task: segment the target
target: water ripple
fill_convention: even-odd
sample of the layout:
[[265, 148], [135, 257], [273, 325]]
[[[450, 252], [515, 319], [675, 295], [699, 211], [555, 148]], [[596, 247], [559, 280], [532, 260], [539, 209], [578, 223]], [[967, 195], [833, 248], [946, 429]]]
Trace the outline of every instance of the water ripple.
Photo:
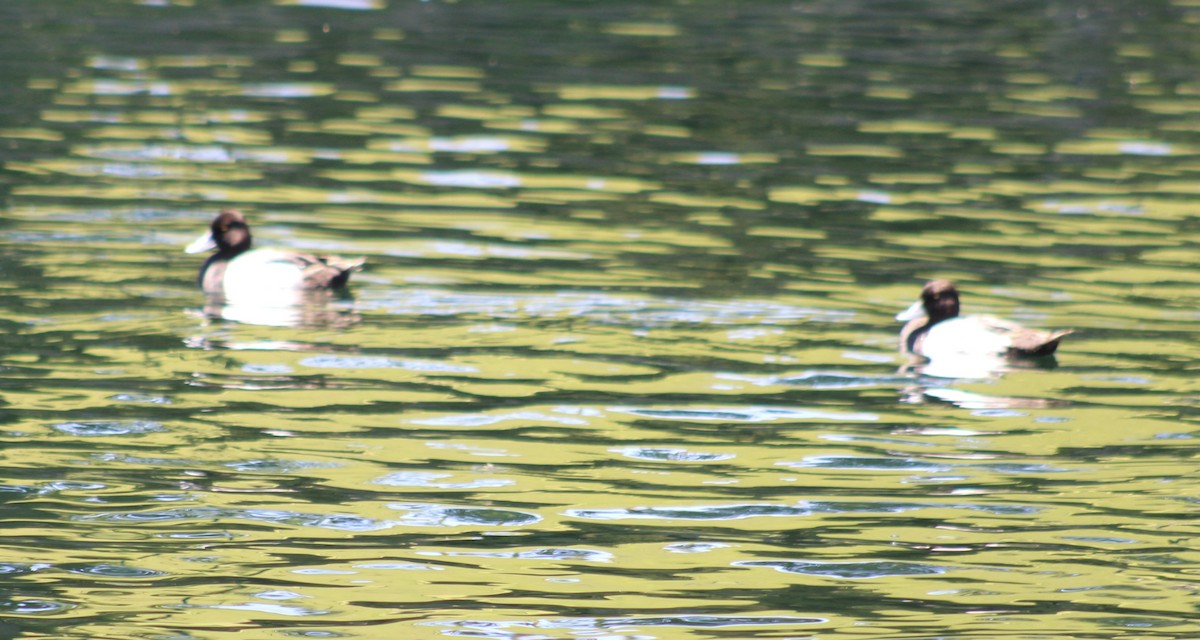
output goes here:
[[137, 435], [164, 430], [164, 426], [158, 422], [133, 420], [135, 421], [97, 421], [60, 423], [51, 425], [53, 429], [74, 435], [86, 437], [99, 437], [114, 436]]
[[928, 473], [944, 472], [950, 470], [950, 466], [924, 462], [913, 458], [849, 456], [823, 455], [810, 457], [798, 462], [778, 462], [777, 465], [786, 467], [855, 470], [886, 471], [898, 471], [905, 472], [918, 471]]
[[517, 552], [501, 551], [422, 552], [426, 556], [469, 557], [556, 561], [580, 561], [602, 563], [611, 563], [615, 557], [613, 553], [592, 549], [562, 548], [542, 548]]
[[[629, 630], [644, 627], [679, 627], [695, 629], [714, 629], [739, 627], [809, 625], [828, 622], [825, 618], [792, 616], [731, 616], [687, 614], [658, 616], [547, 618], [532, 620], [492, 621], [486, 620], [464, 620], [421, 622], [421, 626], [447, 627], [454, 629], [446, 635], [476, 637], [514, 637], [508, 629], [555, 629], [568, 630], [575, 633], [587, 633]], [[630, 638], [634, 636], [615, 636], [605, 633], [604, 638], [609, 639], [621, 637]], [[656, 636], [635, 636], [641, 638], [651, 638]]]
[[328, 355], [306, 358], [300, 361], [301, 365], [316, 368], [362, 369], [397, 368], [420, 372], [461, 373], [474, 373], [479, 371], [473, 367], [434, 361], [396, 360], [384, 357]]
[[727, 521], [761, 517], [806, 517], [816, 515], [860, 513], [887, 513], [892, 514], [925, 509], [947, 508], [977, 511], [999, 515], [1027, 515], [1039, 512], [1039, 508], [1023, 505], [956, 504], [862, 502], [845, 502], [816, 501], [812, 502], [800, 502], [794, 505], [779, 505], [756, 503], [692, 506], [612, 508], [608, 509], [570, 509], [565, 512], [566, 516], [592, 520], [607, 520], [611, 521], [632, 519], [655, 520]]
[[135, 393], [121, 393], [109, 397], [109, 399], [119, 402], [140, 403], [162, 405], [168, 405], [172, 403], [171, 399], [165, 396]]
[[28, 574], [48, 569], [53, 566], [48, 563], [15, 563], [7, 562], [5, 563], [0, 563], [0, 575], [9, 576]]
[[156, 578], [168, 575], [164, 572], [148, 569], [142, 569], [126, 565], [98, 564], [75, 566], [63, 565], [62, 568], [73, 573], [83, 574], [112, 579]]
[[246, 520], [281, 525], [310, 527], [340, 531], [363, 532], [384, 530], [399, 526], [453, 527], [462, 526], [520, 526], [537, 522], [541, 519], [533, 514], [494, 508], [478, 508], [416, 503], [390, 504], [392, 510], [406, 512], [397, 520], [383, 520], [348, 514], [309, 514], [286, 510], [262, 509], [232, 509], [209, 507], [179, 508], [136, 512], [109, 512], [76, 516], [75, 520], [82, 521], [138, 524], [190, 521], [212, 522], [222, 520]]
[[530, 316], [560, 319], [564, 315], [589, 318], [599, 323], [646, 328], [686, 325], [789, 325], [800, 320], [834, 323], [844, 323], [854, 318], [854, 313], [843, 309], [794, 306], [770, 300], [705, 300], [622, 296], [614, 294], [559, 291], [553, 295], [512, 293], [498, 294], [437, 290], [406, 289], [400, 291], [374, 292], [378, 297], [365, 297], [357, 302], [362, 310], [379, 310], [398, 315], [484, 316], [496, 321], [511, 319], [527, 321]]
[[271, 603], [244, 603], [242, 604], [208, 605], [196, 605], [190, 604], [178, 605], [179, 608], [194, 608], [236, 611], [246, 611], [291, 617], [328, 615], [332, 611], [291, 605], [283, 605]]
[[595, 520], [655, 519], [665, 520], [736, 520], [759, 517], [793, 517], [808, 516], [814, 513], [812, 505], [802, 504], [794, 506], [758, 504], [736, 504], [688, 507], [646, 507], [599, 509], [570, 509], [565, 512], [566, 516]]
[[611, 407], [610, 411], [632, 414], [644, 417], [663, 419], [693, 421], [756, 422], [807, 420], [866, 421], [877, 421], [880, 416], [870, 413], [840, 412], [806, 409], [794, 409], [774, 407], [718, 407], [706, 409]]
[[786, 385], [818, 389], [850, 389], [907, 384], [911, 382], [908, 378], [897, 376], [881, 376], [863, 375], [830, 371], [808, 371], [800, 374], [788, 375], [757, 376], [738, 374], [720, 373], [715, 377], [745, 382], [758, 386]]
[[632, 446], [628, 447], [610, 449], [610, 451], [632, 458], [651, 461], [696, 462], [706, 462], [733, 459], [735, 454], [726, 454], [694, 452], [679, 448], [646, 447]]
[[676, 543], [664, 546], [664, 549], [671, 553], [689, 554], [694, 553], [705, 553], [732, 546], [728, 544], [712, 542], [692, 542], [690, 543]]
[[[946, 464], [929, 462], [910, 457], [886, 457], [835, 455], [822, 455], [808, 457], [800, 461], [779, 461], [775, 465], [793, 468], [832, 469], [852, 471], [880, 471], [940, 473], [970, 469], [979, 469], [1001, 474], [1029, 474], [1068, 473], [1074, 470], [1038, 463]], [[834, 435], [827, 438], [833, 440], [854, 440], [863, 442], [869, 439]]]
[[449, 415], [432, 418], [412, 420], [414, 424], [437, 426], [478, 427], [493, 425], [507, 421], [549, 422], [563, 425], [580, 426], [588, 424], [586, 420], [576, 418], [533, 411], [516, 411], [494, 414], [470, 413]]
[[411, 471], [398, 471], [373, 480], [374, 484], [393, 486], [421, 487], [443, 489], [471, 489], [494, 488], [512, 485], [516, 481], [500, 478], [482, 478], [459, 482], [437, 482], [441, 479], [452, 477], [452, 474], [446, 473]]
[[36, 599], [26, 599], [22, 600], [14, 600], [0, 601], [0, 611], [5, 611], [15, 616], [29, 616], [52, 615], [75, 608], [75, 605], [48, 600]]
[[471, 508], [431, 504], [400, 503], [388, 505], [390, 509], [406, 512], [400, 520], [400, 524], [411, 526], [428, 526], [447, 527], [484, 525], [493, 526], [520, 526], [539, 522], [541, 518], [533, 514], [516, 511], [492, 508]]
[[947, 573], [949, 568], [941, 566], [917, 563], [882, 561], [852, 562], [825, 562], [779, 560], [775, 561], [749, 561], [735, 562], [732, 566], [747, 567], [767, 567], [786, 573], [850, 579], [866, 579], [897, 576], [933, 575]]

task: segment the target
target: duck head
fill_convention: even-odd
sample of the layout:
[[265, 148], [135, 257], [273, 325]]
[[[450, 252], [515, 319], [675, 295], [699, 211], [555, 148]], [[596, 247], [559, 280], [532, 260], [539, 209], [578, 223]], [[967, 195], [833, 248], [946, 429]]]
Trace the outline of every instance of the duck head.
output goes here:
[[939, 279], [928, 282], [923, 288], [920, 299], [907, 309], [896, 316], [897, 321], [910, 321], [927, 316], [929, 325], [958, 316], [960, 307], [958, 293], [954, 284], [947, 280]]
[[205, 252], [216, 248], [219, 255], [234, 256], [249, 249], [252, 241], [248, 225], [242, 213], [233, 209], [226, 209], [218, 213], [211, 223], [209, 231], [195, 240], [185, 248], [185, 252], [191, 254]]

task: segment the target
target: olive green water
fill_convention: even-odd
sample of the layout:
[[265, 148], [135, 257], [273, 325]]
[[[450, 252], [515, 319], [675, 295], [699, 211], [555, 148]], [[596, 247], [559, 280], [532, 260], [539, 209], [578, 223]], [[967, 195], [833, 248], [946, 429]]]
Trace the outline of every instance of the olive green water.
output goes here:
[[[0, 78], [0, 637], [137, 639], [296, 638], [1171, 638], [1199, 636], [1200, 358], [1200, 2], [524, 2], [360, 0], [45, 1], [1, 3]], [[226, 205], [248, 212], [259, 244], [367, 257], [348, 296], [301, 305], [215, 304], [194, 288], [200, 259], [181, 250]], [[932, 276], [958, 280], [966, 307], [1044, 327], [1075, 327], [1055, 361], [1028, 368], [898, 373], [895, 315]]]

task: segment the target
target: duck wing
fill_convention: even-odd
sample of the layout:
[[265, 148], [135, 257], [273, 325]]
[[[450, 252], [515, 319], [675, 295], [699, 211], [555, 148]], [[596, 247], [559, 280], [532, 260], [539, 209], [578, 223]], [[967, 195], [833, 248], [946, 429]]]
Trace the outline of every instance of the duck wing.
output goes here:
[[350, 259], [301, 253], [276, 249], [266, 248], [245, 252], [226, 264], [220, 281], [221, 289], [227, 294], [236, 293], [250, 298], [258, 293], [293, 290], [315, 290], [335, 288], [345, 285], [351, 273], [360, 268], [365, 262], [364, 258]]
[[1051, 331], [1031, 328], [1006, 320], [989, 316], [972, 316], [975, 320], [996, 335], [1005, 337], [1007, 341], [1006, 355], [1019, 356], [1043, 356], [1053, 354], [1057, 348], [1062, 338], [1074, 331], [1070, 329]]
[[337, 256], [306, 254], [292, 254], [290, 260], [300, 268], [302, 276], [302, 289], [326, 289], [344, 286], [353, 272], [361, 269], [365, 263], [365, 258], [361, 257], [353, 258], [345, 258]]

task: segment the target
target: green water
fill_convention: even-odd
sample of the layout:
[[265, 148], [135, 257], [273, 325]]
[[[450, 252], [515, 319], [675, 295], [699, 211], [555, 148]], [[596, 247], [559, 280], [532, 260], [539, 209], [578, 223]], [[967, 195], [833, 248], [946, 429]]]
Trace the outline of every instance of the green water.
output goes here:
[[[1174, 638], [1198, 635], [1197, 459], [1200, 205], [1200, 5], [1195, 2], [525, 2], [358, 0], [146, 0], [0, 4], [0, 194], [0, 637], [93, 639], [356, 638]], [[195, 287], [201, 258], [181, 251], [219, 209], [235, 205], [249, 215], [257, 244], [367, 257], [347, 296], [282, 307], [208, 301]], [[932, 276], [957, 280], [966, 312], [994, 313], [1042, 328], [1074, 328], [1055, 361], [1027, 367], [901, 373], [894, 317]]]

